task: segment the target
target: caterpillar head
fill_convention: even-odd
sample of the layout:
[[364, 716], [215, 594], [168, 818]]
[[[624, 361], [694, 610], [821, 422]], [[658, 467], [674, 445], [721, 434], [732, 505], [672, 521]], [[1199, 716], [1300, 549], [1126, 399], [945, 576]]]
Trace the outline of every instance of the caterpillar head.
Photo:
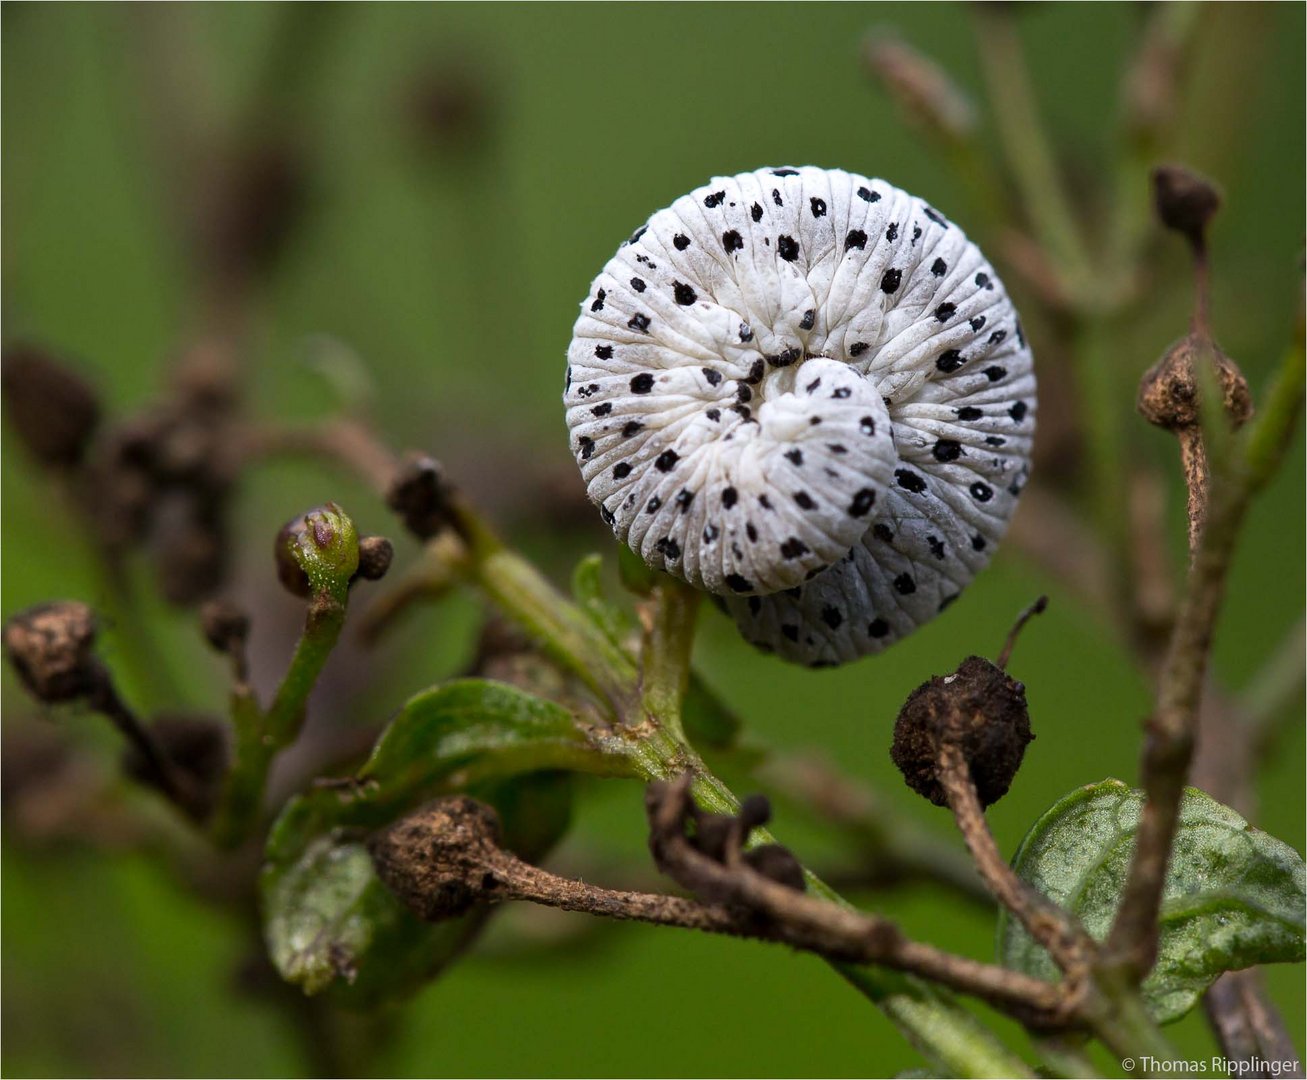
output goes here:
[[1036, 404], [1032, 358], [1011, 302], [992, 268], [958, 228], [921, 200], [886, 183], [837, 170], [805, 167], [766, 169], [715, 180], [659, 211], [622, 246], [593, 283], [574, 328], [564, 397], [573, 450], [591, 498], [619, 538], [651, 564], [721, 597], [751, 642], [793, 661], [824, 667], [879, 651], [944, 609], [991, 556], [1028, 474]]

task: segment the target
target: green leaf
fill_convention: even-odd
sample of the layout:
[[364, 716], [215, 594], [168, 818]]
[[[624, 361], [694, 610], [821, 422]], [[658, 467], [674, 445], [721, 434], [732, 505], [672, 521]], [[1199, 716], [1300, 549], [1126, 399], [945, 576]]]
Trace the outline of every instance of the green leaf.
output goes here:
[[[339, 1004], [363, 1009], [406, 996], [455, 958], [478, 933], [491, 909], [479, 909], [460, 918], [434, 925], [419, 921], [379, 882], [359, 830], [337, 830], [312, 837], [294, 860], [265, 869], [262, 882], [266, 940], [273, 963], [285, 979], [312, 995], [328, 991]], [[570, 776], [548, 772], [475, 791], [476, 796], [497, 806], [503, 824], [505, 843], [528, 858], [539, 858], [564, 834], [570, 815]]]
[[[1156, 1019], [1164, 1024], [1183, 1016], [1221, 973], [1270, 962], [1301, 962], [1304, 958], [1304, 859], [1288, 845], [1249, 825], [1242, 816], [1192, 787], [1183, 796], [1178, 831], [1162, 899], [1158, 963], [1143, 985], [1145, 1000]], [[1088, 933], [1102, 941], [1110, 928], [1127, 874], [1144, 795], [1117, 780], [1108, 780], [1076, 790], [1057, 802], [1031, 827], [1012, 864], [1020, 877], [1078, 917]], [[1049, 980], [1059, 977], [1051, 957], [1004, 911], [998, 927], [998, 956], [1003, 965]]]
[[479, 928], [478, 913], [434, 927], [418, 921], [375, 879], [364, 843], [367, 833], [392, 821], [423, 800], [448, 790], [470, 790], [499, 808], [507, 846], [529, 859], [544, 853], [564, 831], [570, 802], [568, 778], [557, 770], [633, 776], [618, 740], [591, 733], [566, 709], [505, 684], [469, 679], [443, 685], [412, 697], [381, 735], [366, 765], [352, 781], [317, 788], [289, 801], [270, 832], [261, 883], [266, 938], [272, 960], [283, 977], [312, 994], [328, 989], [350, 1004], [363, 1005], [405, 994], [453, 956]]
[[447, 683], [412, 697], [383, 733], [357, 779], [366, 784], [379, 785], [388, 799], [416, 790], [426, 789], [458, 773], [459, 787], [481, 779], [546, 769], [561, 769], [610, 776], [634, 776], [625, 756], [605, 749], [613, 745], [598, 732], [593, 737], [573, 714], [554, 702], [535, 697], [509, 685], [486, 680], [466, 679]]

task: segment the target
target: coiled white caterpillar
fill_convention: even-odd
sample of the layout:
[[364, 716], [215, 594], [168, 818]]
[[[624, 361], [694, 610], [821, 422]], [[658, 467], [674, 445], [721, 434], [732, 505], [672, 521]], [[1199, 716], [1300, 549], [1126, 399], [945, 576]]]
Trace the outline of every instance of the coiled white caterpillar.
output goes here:
[[656, 213], [619, 250], [593, 282], [573, 331], [565, 396], [572, 448], [592, 499], [616, 534], [648, 563], [722, 597], [747, 640], [791, 660], [824, 667], [879, 651], [943, 610], [990, 559], [1028, 475], [1035, 411], [1033, 361], [1015, 311], [999, 279], [975, 245], [931, 206], [885, 182], [835, 170], [804, 167], [767, 169], [714, 180]]

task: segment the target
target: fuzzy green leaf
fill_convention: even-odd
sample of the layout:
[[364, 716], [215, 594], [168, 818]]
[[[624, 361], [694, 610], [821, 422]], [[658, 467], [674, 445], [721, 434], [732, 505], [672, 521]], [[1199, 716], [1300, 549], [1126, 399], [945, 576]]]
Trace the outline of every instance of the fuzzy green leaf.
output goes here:
[[412, 697], [384, 731], [362, 771], [350, 782], [317, 788], [289, 801], [270, 833], [261, 885], [268, 951], [282, 976], [312, 994], [327, 989], [357, 1005], [404, 994], [452, 955], [480, 925], [476, 914], [434, 928], [417, 921], [375, 878], [363, 842], [368, 832], [387, 824], [423, 800], [449, 790], [469, 790], [499, 807], [506, 844], [529, 859], [543, 853], [561, 835], [567, 816], [567, 778], [558, 770], [633, 776], [618, 740], [589, 733], [567, 709], [504, 684], [469, 678], [441, 686]]
[[605, 752], [607, 741], [591, 735], [568, 709], [505, 684], [486, 680], [466, 679], [447, 683], [412, 697], [383, 733], [357, 779], [379, 786], [391, 796], [431, 786], [456, 774], [462, 784], [485, 778], [549, 769], [589, 772], [609, 776], [633, 776], [624, 756]]
[[[1143, 986], [1146, 1003], [1158, 1022], [1171, 1022], [1185, 1014], [1220, 973], [1269, 962], [1295, 962], [1304, 960], [1304, 862], [1300, 855], [1286, 844], [1253, 827], [1232, 810], [1192, 787], [1184, 793], [1175, 845], [1162, 899], [1158, 962]], [[1057, 802], [1032, 826], [1012, 864], [1019, 876], [1054, 901], [1073, 912], [1093, 938], [1104, 939], [1114, 918], [1128, 869], [1144, 796], [1117, 780], [1108, 780], [1076, 790]], [[998, 956], [1003, 965], [1049, 980], [1059, 975], [1051, 959], [1006, 912], [1001, 913], [998, 932]]]

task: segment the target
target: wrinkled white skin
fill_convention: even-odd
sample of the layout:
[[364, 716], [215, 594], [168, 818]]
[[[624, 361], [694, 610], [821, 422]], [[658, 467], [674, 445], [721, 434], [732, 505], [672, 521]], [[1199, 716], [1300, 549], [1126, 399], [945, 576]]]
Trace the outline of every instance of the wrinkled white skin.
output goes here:
[[822, 667], [878, 651], [925, 622], [955, 598], [997, 547], [1028, 473], [1036, 402], [1032, 357], [1003, 286], [979, 250], [930, 206], [883, 181], [806, 166], [717, 178], [659, 212], [618, 251], [592, 285], [574, 327], [565, 397], [572, 446], [590, 495], [618, 536], [650, 564], [722, 597], [748, 640], [794, 661]]

